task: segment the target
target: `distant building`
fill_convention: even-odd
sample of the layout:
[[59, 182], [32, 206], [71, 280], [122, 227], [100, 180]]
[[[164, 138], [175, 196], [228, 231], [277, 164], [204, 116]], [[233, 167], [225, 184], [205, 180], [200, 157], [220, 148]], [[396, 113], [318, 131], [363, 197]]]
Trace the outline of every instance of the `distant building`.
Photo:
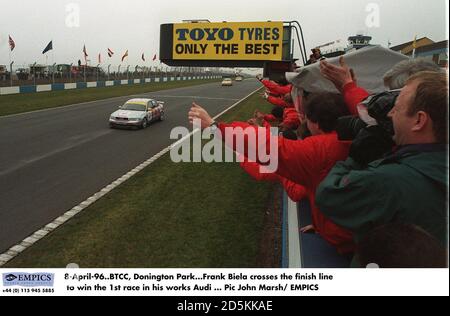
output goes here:
[[34, 64], [29, 66], [29, 72], [32, 76], [39, 77], [43, 76], [46, 74], [47, 70], [47, 66], [45, 65]]
[[448, 40], [439, 42], [424, 46], [416, 49], [416, 53], [415, 54], [416, 58], [424, 58], [434, 62], [435, 63], [440, 66], [446, 68], [448, 67]]
[[[448, 67], [448, 39], [437, 43], [426, 37], [416, 40], [416, 45], [415, 58], [423, 58], [432, 61], [438, 65], [442, 67]], [[408, 56], [412, 56], [414, 49], [413, 45], [414, 41], [412, 41], [396, 46], [390, 48], [395, 51], [400, 52]]]
[[[393, 50], [401, 53], [405, 55], [411, 56], [414, 49], [413, 45], [415, 41], [411, 41], [409, 42], [392, 47], [389, 48]], [[424, 38], [417, 39], [416, 42], [416, 49], [425, 46], [436, 43], [434, 41], [426, 37], [422, 37]]]
[[338, 40], [318, 46], [315, 48], [319, 48], [323, 56], [329, 58], [336, 57], [345, 54], [347, 48], [345, 43], [346, 42], [341, 40]]
[[338, 40], [315, 47], [320, 49], [323, 56], [329, 58], [340, 56], [352, 51], [358, 50], [368, 46], [372, 46], [371, 41], [373, 37], [362, 35], [349, 36], [347, 43], [342, 40]]
[[357, 36], [350, 36], [348, 39], [348, 46], [347, 51], [354, 50], [358, 50], [365, 47], [370, 46], [371, 46], [371, 43], [372, 37], [359, 34], [355, 35]]
[[0, 80], [7, 80], [8, 73], [7, 69], [5, 65], [0, 65]]

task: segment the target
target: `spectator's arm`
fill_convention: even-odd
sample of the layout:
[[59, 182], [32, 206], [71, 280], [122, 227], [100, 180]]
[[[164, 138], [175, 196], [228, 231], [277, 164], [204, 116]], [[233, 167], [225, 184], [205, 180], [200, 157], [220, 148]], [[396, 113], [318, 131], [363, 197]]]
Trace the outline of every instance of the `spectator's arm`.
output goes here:
[[274, 122], [279, 120], [274, 116], [275, 115], [270, 114], [266, 115], [264, 115], [264, 121], [270, 122]]
[[268, 80], [261, 80], [261, 83], [268, 89], [270, 94], [278, 95], [283, 96], [286, 94], [291, 93], [292, 89], [292, 85], [291, 84], [283, 86], [279, 85], [272, 81]]
[[354, 82], [350, 82], [343, 87], [343, 89], [342, 93], [345, 101], [347, 105], [348, 109], [352, 115], [357, 116], [358, 114], [357, 105], [360, 103], [369, 96], [369, 94], [366, 90], [362, 88], [357, 86], [358, 85]]
[[306, 188], [303, 186], [295, 183], [287, 179], [283, 178], [281, 178], [282, 184], [288, 195], [290, 199], [294, 201], [295, 202], [299, 202], [305, 198], [306, 198], [307, 194]]
[[290, 85], [282, 86], [278, 86], [278, 88], [274, 90], [276, 92], [281, 95], [290, 94], [292, 92], [292, 88], [293, 88], [292, 84], [288, 84]]
[[[294, 141], [286, 139], [283, 137], [274, 136], [270, 134], [270, 129], [261, 128], [260, 132], [255, 134], [257, 139], [249, 140], [248, 134], [240, 135], [244, 140], [244, 152], [237, 152], [249, 158], [249, 151], [255, 154], [257, 163], [264, 164], [258, 155], [259, 153], [258, 146], [266, 146], [262, 148], [268, 154], [270, 154], [270, 141], [278, 142], [278, 158], [278, 168], [276, 172], [280, 176], [299, 184], [309, 186], [309, 179], [319, 172], [317, 163], [314, 143], [315, 139], [311, 138], [304, 140], [300, 140]], [[233, 143], [225, 142], [227, 146], [235, 151], [237, 150], [236, 142], [239, 132], [234, 128], [235, 124], [229, 124], [219, 123], [222, 138], [226, 135], [228, 128], [233, 134], [232, 139], [228, 139]], [[259, 137], [265, 137], [265, 140], [260, 140]]]
[[262, 122], [262, 127], [270, 129], [272, 126], [270, 123], [264, 120]]
[[257, 181], [263, 181], [276, 182], [280, 181], [280, 177], [275, 173], [261, 173], [261, 169], [259, 169], [264, 167], [255, 162], [251, 162], [247, 160], [244, 160], [246, 161], [240, 163], [241, 168], [254, 179]]
[[[316, 144], [316, 139], [312, 137], [302, 140], [293, 141], [280, 137], [271, 135], [271, 130], [267, 128], [258, 127], [254, 138], [249, 141], [248, 133], [245, 133], [244, 129], [237, 129], [229, 124], [219, 123], [218, 127], [221, 133], [219, 134], [224, 140], [227, 146], [235, 151], [237, 150], [236, 141], [238, 135], [243, 141], [243, 148], [238, 148], [242, 151], [238, 153], [251, 158], [253, 156], [258, 163], [262, 164], [266, 163], [275, 169], [279, 175], [296, 183], [307, 186], [311, 184], [309, 180], [320, 171], [320, 167], [317, 163], [317, 153], [315, 152]], [[188, 115], [189, 120], [192, 124], [196, 120], [200, 121], [200, 125], [201, 129], [205, 129], [211, 126], [214, 121], [205, 109], [195, 103], [193, 103]], [[274, 145], [278, 150], [278, 154], [269, 152]], [[259, 151], [266, 154], [269, 157], [259, 157]], [[256, 128], [256, 127], [246, 124], [249, 128]], [[270, 161], [264, 161], [264, 158], [270, 158]], [[263, 146], [260, 151], [257, 146]], [[257, 139], [262, 136], [265, 139]], [[231, 132], [231, 136], [226, 134]], [[249, 150], [252, 155], [248, 155]]]
[[296, 129], [301, 125], [299, 117], [297, 113], [292, 112], [287, 114], [282, 123], [285, 126], [291, 129]]
[[289, 106], [284, 99], [277, 97], [272, 96], [268, 96], [267, 99], [268, 102], [276, 106], [279, 106], [284, 108]]
[[269, 80], [264, 79], [260, 81], [265, 87], [267, 89], [271, 92], [269, 93], [278, 94], [273, 90], [275, 90], [280, 86], [274, 82]]

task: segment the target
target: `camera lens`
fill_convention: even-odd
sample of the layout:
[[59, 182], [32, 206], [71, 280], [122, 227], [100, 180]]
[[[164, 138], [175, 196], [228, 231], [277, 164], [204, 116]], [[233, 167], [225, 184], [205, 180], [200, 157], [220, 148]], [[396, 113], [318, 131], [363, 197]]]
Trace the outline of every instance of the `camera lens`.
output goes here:
[[354, 116], [345, 116], [338, 119], [338, 122], [336, 130], [337, 131], [339, 140], [347, 141], [354, 140], [358, 133], [367, 126], [367, 124], [359, 118]]

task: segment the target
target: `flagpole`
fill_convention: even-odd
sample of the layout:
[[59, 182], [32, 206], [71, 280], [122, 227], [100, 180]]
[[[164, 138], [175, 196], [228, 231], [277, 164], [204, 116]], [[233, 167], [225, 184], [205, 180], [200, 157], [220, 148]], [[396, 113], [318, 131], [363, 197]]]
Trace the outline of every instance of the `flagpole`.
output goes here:
[[12, 67], [12, 51], [10, 48], [9, 57], [10, 73], [10, 85], [12, 88], [13, 84], [13, 80]]
[[[55, 56], [53, 47], [53, 43], [52, 44], [52, 64], [55, 64]], [[51, 41], [53, 42], [53, 40]]]

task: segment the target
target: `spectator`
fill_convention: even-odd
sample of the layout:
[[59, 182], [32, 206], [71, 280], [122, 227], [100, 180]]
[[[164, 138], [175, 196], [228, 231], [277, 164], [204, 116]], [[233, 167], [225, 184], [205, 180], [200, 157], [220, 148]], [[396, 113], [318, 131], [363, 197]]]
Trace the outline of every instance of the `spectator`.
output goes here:
[[286, 80], [283, 82], [278, 83], [270, 80], [263, 79], [261, 75], [259, 75], [255, 77], [265, 86], [268, 91], [268, 93], [276, 96], [281, 97], [287, 94], [290, 94], [292, 90], [292, 84], [289, 84]]
[[311, 53], [310, 58], [307, 62], [306, 65], [310, 65], [315, 63], [319, 61], [323, 57], [320, 49], [319, 48], [315, 48], [311, 50], [312, 54]]
[[267, 92], [262, 96], [267, 100], [267, 101], [273, 105], [278, 106], [284, 108], [294, 108], [294, 106], [291, 94], [286, 94], [282, 97], [272, 95]]
[[384, 158], [374, 162], [363, 168], [351, 158], [337, 164], [319, 187], [316, 196], [317, 205], [325, 215], [339, 225], [353, 231], [358, 240], [375, 227], [395, 221], [414, 224], [424, 229], [440, 241], [442, 245], [446, 245], [448, 234], [447, 230], [448, 184], [447, 180], [448, 170], [447, 160], [448, 140], [448, 84], [446, 74], [433, 72], [421, 72], [409, 78], [389, 115], [392, 119], [395, 133], [393, 139], [398, 147], [396, 151]]
[[356, 258], [361, 268], [367, 267], [372, 264], [376, 264], [380, 268], [447, 268], [447, 251], [439, 244], [438, 240], [417, 226], [409, 224], [391, 223], [374, 229], [364, 236], [357, 248], [357, 253]]
[[[341, 91], [352, 115], [358, 115], [364, 120], [369, 119], [371, 120], [376, 119], [375, 124], [378, 126], [371, 125], [365, 128], [363, 127], [354, 140], [350, 152], [355, 161], [363, 165], [381, 158], [393, 148], [394, 144], [391, 139], [392, 122], [386, 115], [394, 106], [395, 100], [394, 96], [400, 92], [386, 93], [375, 96], [369, 101], [369, 93], [356, 85], [356, 78], [354, 72], [345, 64], [343, 56], [340, 59], [340, 67], [330, 64], [325, 61], [321, 62], [321, 71], [323, 75], [334, 83], [337, 89]], [[407, 79], [412, 75], [421, 71], [426, 71], [441, 72], [440, 68], [434, 64], [422, 59], [411, 59], [399, 63], [384, 75], [384, 81], [387, 88], [391, 90], [401, 89], [405, 84]], [[368, 117], [369, 105], [375, 105], [371, 108], [377, 112], [379, 117]], [[349, 140], [343, 136], [341, 128], [339, 126], [338, 131], [339, 138], [343, 140]], [[367, 99], [363, 102], [369, 104], [365, 106], [360, 106], [364, 99]], [[342, 119], [345, 128], [346, 123], [345, 119]]]
[[[294, 141], [278, 137], [278, 175], [293, 182], [304, 186], [308, 193], [308, 199], [311, 205], [313, 222], [316, 231], [328, 242], [337, 248], [340, 253], [350, 253], [354, 251], [353, 237], [350, 232], [336, 225], [322, 214], [315, 202], [315, 192], [317, 187], [336, 163], [347, 158], [350, 142], [340, 142], [335, 131], [338, 117], [347, 113], [345, 104], [341, 96], [329, 93], [310, 96], [305, 106], [305, 110], [308, 127], [313, 135], [305, 140]], [[206, 128], [215, 123], [205, 110], [194, 103], [189, 115], [189, 120], [200, 119], [202, 128]], [[240, 123], [225, 124], [221, 123], [217, 125], [225, 137], [226, 128], [231, 128], [244, 125]], [[266, 135], [266, 141], [269, 145], [271, 137], [269, 131]], [[251, 150], [255, 150], [254, 144], [250, 144], [247, 137], [247, 143], [245, 147], [252, 146]], [[248, 158], [248, 152], [240, 153]], [[233, 141], [233, 149], [236, 150], [236, 143]], [[267, 144], [266, 148], [271, 148]], [[261, 142], [257, 139], [256, 143]]]
[[294, 108], [286, 108], [284, 109], [280, 107], [275, 107], [269, 115], [266, 115], [258, 111], [255, 112], [256, 118], [263, 119], [268, 122], [271, 123], [275, 122], [279, 122], [279, 127], [281, 131], [292, 130], [297, 130], [300, 125], [300, 121], [297, 113]]

